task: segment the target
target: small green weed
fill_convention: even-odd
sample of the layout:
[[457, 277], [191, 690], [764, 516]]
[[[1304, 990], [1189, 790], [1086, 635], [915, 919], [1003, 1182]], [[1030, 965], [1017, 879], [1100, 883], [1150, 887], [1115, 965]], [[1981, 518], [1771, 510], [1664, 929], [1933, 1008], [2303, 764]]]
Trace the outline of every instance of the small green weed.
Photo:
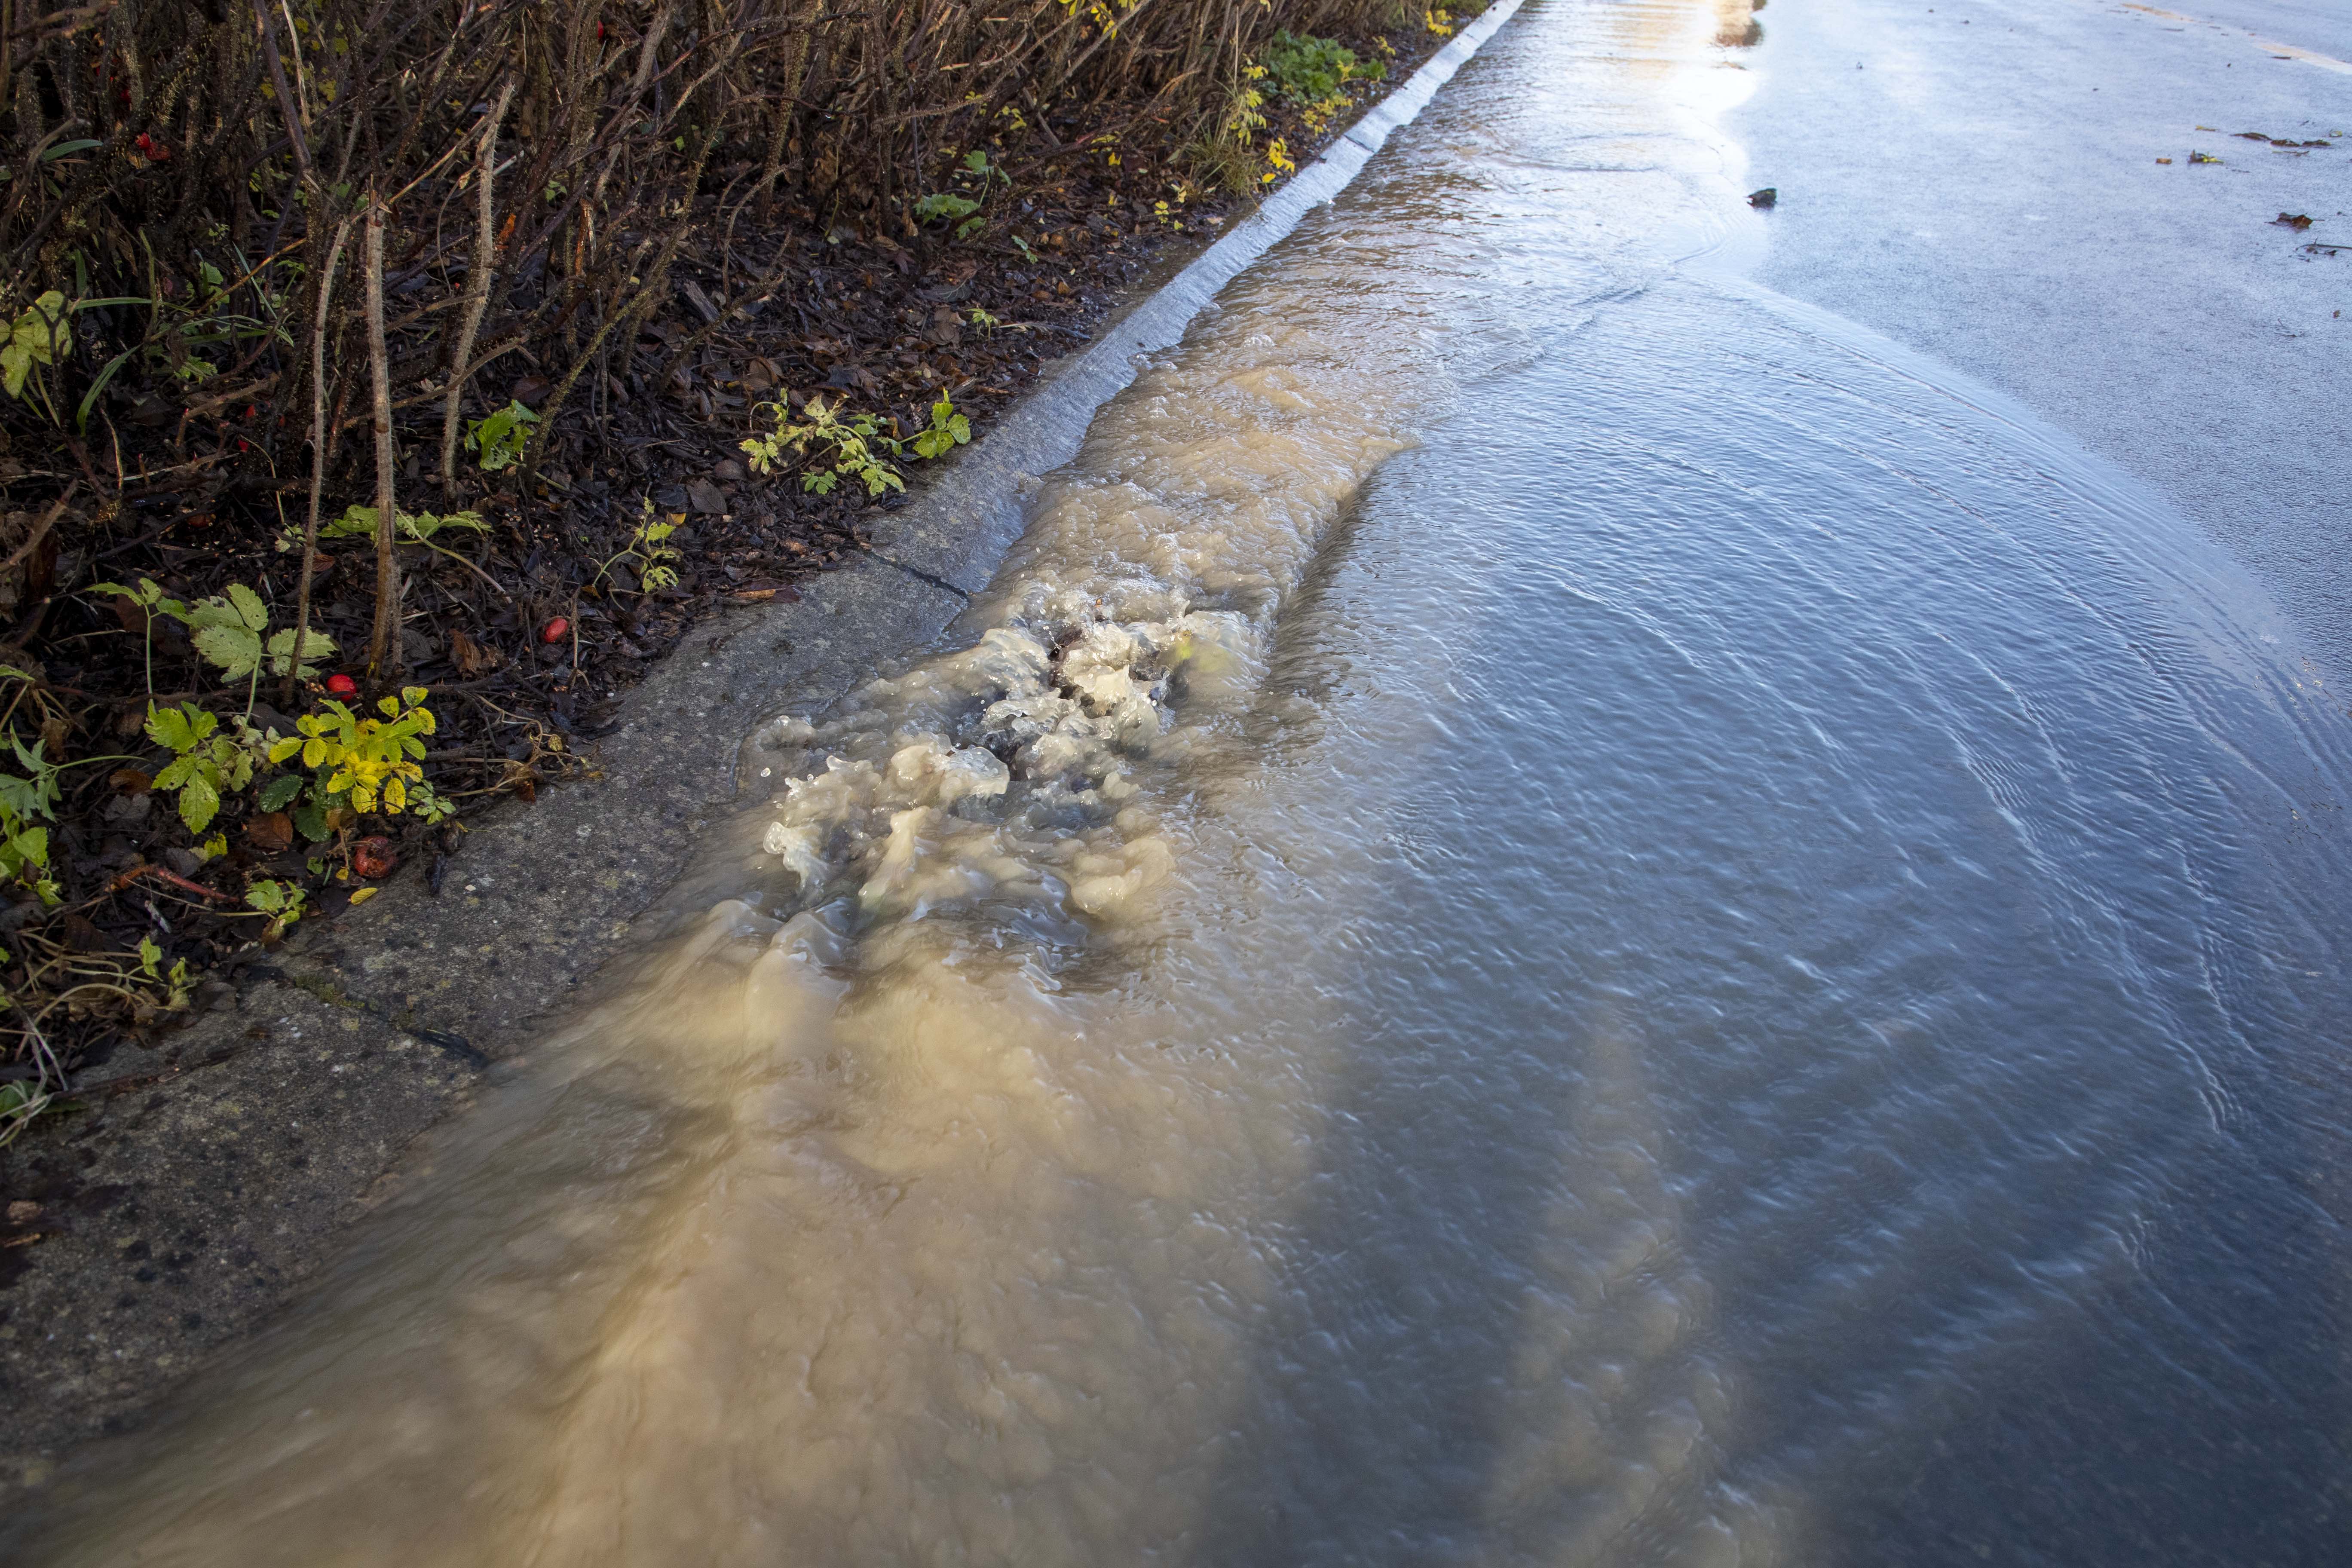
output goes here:
[[803, 410], [804, 421], [796, 422], [787, 403], [761, 403], [758, 411], [773, 413], [774, 433], [749, 437], [740, 444], [755, 472], [766, 475], [784, 462], [786, 454], [814, 464], [802, 474], [804, 492], [829, 494], [845, 474], [863, 482], [870, 498], [905, 488], [902, 476], [874, 449], [878, 444], [897, 456], [902, 443], [881, 434], [878, 419], [861, 413], [843, 419], [839, 399], [828, 406], [821, 395], [809, 397]]
[[1276, 89], [1295, 105], [1304, 106], [1320, 103], [1339, 94], [1352, 81], [1382, 81], [1388, 74], [1386, 65], [1377, 60], [1362, 60], [1336, 40], [1279, 31], [1261, 59]]
[[[395, 536], [402, 542], [420, 544], [474, 573], [504, 596], [507, 590], [470, 560], [439, 542], [438, 535], [453, 531], [485, 533], [489, 526], [478, 512], [465, 510], [445, 515], [396, 511]], [[374, 538], [378, 518], [376, 508], [355, 504], [320, 528], [320, 539]], [[280, 537], [278, 549], [289, 552], [300, 546], [300, 532], [290, 528]]]
[[773, 434], [752, 437], [740, 443], [755, 471], [766, 476], [785, 461], [787, 453], [811, 464], [801, 476], [804, 491], [830, 494], [841, 475], [853, 475], [866, 485], [869, 498], [905, 489], [903, 476], [876, 451], [885, 447], [891, 456], [902, 456], [910, 446], [917, 458], [935, 458], [971, 439], [970, 422], [944, 394], [931, 405], [929, 425], [908, 441], [882, 434], [878, 418], [862, 413], [844, 418], [839, 400], [828, 407], [821, 395], [810, 397], [803, 410], [804, 422], [794, 422], [787, 404], [762, 403], [759, 410], [771, 413], [776, 426]]
[[252, 781], [258, 742], [240, 718], [236, 735], [221, 734], [217, 717], [189, 703], [158, 709], [151, 703], [144, 729], [150, 739], [173, 752], [173, 758], [153, 780], [154, 789], [174, 795], [180, 817], [192, 832], [201, 834], [217, 815], [224, 799], [247, 788]]
[[956, 412], [949, 397], [943, 394], [930, 408], [930, 426], [914, 437], [912, 445], [918, 456], [926, 459], [938, 458], [957, 446], [968, 443], [971, 437], [967, 416]]
[[50, 867], [47, 828], [37, 823], [55, 820], [54, 807], [59, 796], [58, 779], [63, 769], [47, 761], [40, 742], [28, 749], [11, 732], [5, 739], [27, 776], [0, 773], [0, 875], [34, 891], [47, 907], [59, 902], [58, 886], [48, 875]]
[[676, 586], [678, 581], [677, 564], [683, 558], [681, 551], [667, 542], [683, 522], [683, 514], [672, 514], [667, 521], [656, 521], [650, 497], [641, 499], [641, 521], [625, 548], [604, 563], [590, 585], [599, 584], [614, 565], [626, 558], [638, 561], [637, 574], [641, 591], [647, 593]]
[[22, 399], [27, 380], [36, 365], [46, 366], [55, 363], [55, 351], [66, 342], [66, 317], [70, 313], [63, 294], [57, 289], [46, 290], [13, 321], [8, 340], [0, 346], [0, 385], [11, 398]]
[[[406, 541], [441, 548], [434, 542], [436, 535], [450, 529], [478, 532], [487, 531], [488, 525], [479, 514], [469, 510], [442, 516], [429, 513], [396, 512], [395, 534]], [[320, 531], [321, 540], [375, 536], [379, 513], [373, 507], [353, 504], [344, 513], [324, 524]]]
[[481, 419], [467, 420], [464, 445], [467, 451], [476, 454], [478, 467], [484, 472], [499, 472], [520, 462], [530, 436], [530, 427], [539, 423], [539, 416], [520, 402], [511, 400], [508, 405]]
[[967, 153], [954, 176], [963, 189], [926, 195], [915, 203], [915, 216], [922, 223], [943, 220], [956, 223], [956, 238], [968, 239], [986, 223], [980, 215], [992, 192], [1000, 186], [1010, 188], [1012, 179], [1000, 164], [994, 163], [984, 150], [975, 149]]
[[262, 940], [266, 942], [274, 942], [283, 934], [284, 931], [300, 920], [308, 897], [300, 885], [268, 879], [257, 879], [247, 888], [246, 900], [248, 908], [270, 918]]
[[269, 632], [269, 611], [256, 591], [242, 584], [231, 584], [224, 595], [202, 599], [192, 605], [168, 596], [153, 580], [142, 578], [136, 588], [113, 582], [96, 584], [89, 592], [127, 597], [146, 615], [148, 689], [152, 692], [152, 652], [153, 623], [158, 615], [189, 626], [199, 656], [221, 670], [225, 685], [241, 679], [248, 681], [248, 712], [260, 673], [309, 679], [321, 667], [317, 663], [337, 651], [334, 640], [315, 629], [306, 632], [299, 659], [294, 650], [295, 628]]
[[[916, 203], [916, 216], [920, 221], [956, 220], [970, 218], [980, 210], [981, 202], [952, 193], [934, 193], [922, 197]], [[958, 237], [967, 237], [968, 228], [960, 228]]]

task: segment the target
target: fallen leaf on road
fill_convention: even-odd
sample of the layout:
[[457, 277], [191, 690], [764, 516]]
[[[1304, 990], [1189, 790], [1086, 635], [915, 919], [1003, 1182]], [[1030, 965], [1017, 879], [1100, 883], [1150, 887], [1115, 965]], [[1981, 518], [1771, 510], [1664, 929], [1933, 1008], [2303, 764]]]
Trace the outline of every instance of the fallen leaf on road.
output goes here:
[[2159, 164], [2166, 165], [2169, 165], [2175, 163], [2173, 159], [2167, 157], [2159, 157], [2154, 161]]
[[1759, 209], [1770, 209], [1776, 205], [1778, 194], [1776, 187], [1767, 187], [1752, 193], [1748, 197], [1748, 204], [1753, 207]]
[[2281, 212], [2273, 222], [2273, 226], [2286, 226], [2298, 231], [2306, 229], [2313, 226], [2314, 220], [2306, 215]]
[[2223, 161], [2217, 157], [2199, 151], [2192, 151], [2189, 157], [2189, 163], [2193, 164], [2221, 164]]
[[352, 894], [348, 901], [349, 905], [354, 907], [363, 903], [377, 894], [382, 889], [371, 886], [358, 889]]

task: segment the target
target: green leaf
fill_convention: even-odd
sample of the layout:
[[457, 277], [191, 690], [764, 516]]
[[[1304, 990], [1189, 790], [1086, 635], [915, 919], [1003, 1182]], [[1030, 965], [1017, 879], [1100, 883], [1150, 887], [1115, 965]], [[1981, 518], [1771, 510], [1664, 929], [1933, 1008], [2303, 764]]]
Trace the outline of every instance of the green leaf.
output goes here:
[[291, 815], [295, 826], [307, 840], [316, 843], [325, 841], [330, 836], [324, 805], [316, 802], [309, 802], [295, 807]]
[[151, 977], [156, 975], [163, 951], [150, 938], [142, 936], [137, 949], [142, 972]]
[[268, 626], [269, 616], [266, 606], [257, 594], [251, 587], [240, 583], [232, 583], [226, 589], [227, 597], [243, 625], [248, 629], [257, 633], [263, 631]]
[[446, 515], [398, 513], [397, 520], [399, 532], [413, 540], [425, 542], [446, 529], [458, 529], [476, 531], [487, 531], [488, 524], [478, 513], [468, 510]]
[[41, 161], [45, 163], [53, 162], [74, 153], [100, 148], [105, 144], [100, 140], [82, 138], [66, 142], [49, 149], [42, 154]]
[[254, 882], [247, 889], [247, 901], [253, 909], [267, 913], [276, 914], [286, 907], [287, 898], [285, 887], [277, 881], [265, 879]]
[[174, 708], [151, 710], [144, 727], [146, 732], [152, 741], [177, 752], [185, 752], [193, 747], [196, 738], [192, 730], [189, 719], [182, 710]]
[[191, 778], [181, 787], [178, 796], [180, 816], [192, 832], [201, 833], [217, 815], [220, 805], [219, 794], [212, 783], [200, 776]]
[[342, 514], [322, 524], [320, 536], [323, 539], [355, 537], [373, 537], [377, 529], [377, 513], [374, 508], [355, 504], [348, 507]]
[[266, 812], [273, 812], [282, 809], [299, 795], [306, 781], [300, 774], [285, 774], [272, 781], [261, 793], [258, 798], [259, 807]]
[[218, 626], [243, 628], [243, 619], [236, 607], [225, 597], [212, 596], [199, 601], [188, 608], [182, 619], [192, 627]]
[[12, 397], [20, 397], [33, 365], [53, 363], [52, 349], [66, 312], [64, 296], [55, 289], [44, 292], [13, 322], [7, 342], [0, 348], [0, 383]]
[[479, 454], [479, 466], [485, 472], [496, 472], [517, 463], [520, 458], [529, 436], [528, 426], [539, 423], [539, 416], [520, 402], [510, 400], [509, 405], [480, 420], [470, 422], [466, 442], [467, 450]]
[[0, 347], [0, 384], [11, 397], [21, 399], [25, 384], [28, 377], [33, 363], [31, 353], [16, 342], [12, 341]]
[[938, 193], [922, 197], [917, 202], [915, 210], [918, 217], [925, 221], [944, 218], [952, 220], [967, 218], [978, 211], [981, 204], [967, 197], [947, 193]]
[[215, 625], [198, 628], [194, 639], [196, 648], [206, 660], [222, 668], [224, 681], [235, 682], [254, 673], [263, 655], [262, 642], [256, 633], [244, 627]]
[[0, 868], [12, 876], [21, 876], [27, 868], [37, 870], [46, 870], [49, 862], [46, 827], [28, 827], [0, 842]]
[[200, 761], [193, 752], [179, 756], [165, 766], [155, 777], [154, 787], [169, 792], [178, 789], [195, 774]]
[[[305, 630], [299, 668], [289, 671], [303, 679], [315, 674], [320, 666], [311, 661], [322, 659], [337, 650], [332, 638], [316, 630]], [[279, 676], [289, 675], [295, 634], [294, 628], [289, 627], [270, 636], [266, 646], [269, 660], [269, 673]]]

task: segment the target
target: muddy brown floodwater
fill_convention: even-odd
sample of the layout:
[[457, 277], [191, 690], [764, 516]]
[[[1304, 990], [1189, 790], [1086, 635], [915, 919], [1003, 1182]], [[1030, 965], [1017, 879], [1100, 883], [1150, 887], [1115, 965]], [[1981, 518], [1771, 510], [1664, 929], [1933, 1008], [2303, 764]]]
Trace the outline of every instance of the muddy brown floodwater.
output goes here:
[[2305, 1563], [2344, 1540], [2343, 1084], [2346, 719], [2278, 649], [2270, 606], [2173, 513], [2014, 408], [1861, 332], [1742, 284], [1744, 171], [1708, 118], [1735, 94], [1713, 4], [1535, 2], [1332, 204], [1254, 268], [1097, 420], [1081, 456], [1041, 488], [1024, 542], [947, 639], [824, 713], [777, 715], [744, 748], [746, 802], [693, 882], [728, 895], [434, 1141], [424, 1168], [304, 1310], [144, 1432], [61, 1478], [29, 1524], [28, 1563], [446, 1564]]

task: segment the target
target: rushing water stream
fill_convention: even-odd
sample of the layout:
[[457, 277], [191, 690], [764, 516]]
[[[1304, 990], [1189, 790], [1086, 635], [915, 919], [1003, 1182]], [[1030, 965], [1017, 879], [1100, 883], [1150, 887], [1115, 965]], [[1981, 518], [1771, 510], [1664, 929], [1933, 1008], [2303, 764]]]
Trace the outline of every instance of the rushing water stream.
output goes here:
[[712, 857], [732, 898], [453, 1127], [313, 1303], [131, 1446], [58, 1484], [29, 1560], [71, 1564], [1492, 1564], [2296, 1563], [2335, 1561], [2347, 1533], [2345, 976], [2347, 721], [2235, 572], [2150, 496], [1933, 368], [1685, 260], [1745, 231], [1735, 161], [1699, 112], [1733, 82], [1710, 5], [1535, 0], [1383, 154], [1101, 415], [993, 588], [936, 652], [824, 713], [782, 717], [745, 748], [746, 814]]

